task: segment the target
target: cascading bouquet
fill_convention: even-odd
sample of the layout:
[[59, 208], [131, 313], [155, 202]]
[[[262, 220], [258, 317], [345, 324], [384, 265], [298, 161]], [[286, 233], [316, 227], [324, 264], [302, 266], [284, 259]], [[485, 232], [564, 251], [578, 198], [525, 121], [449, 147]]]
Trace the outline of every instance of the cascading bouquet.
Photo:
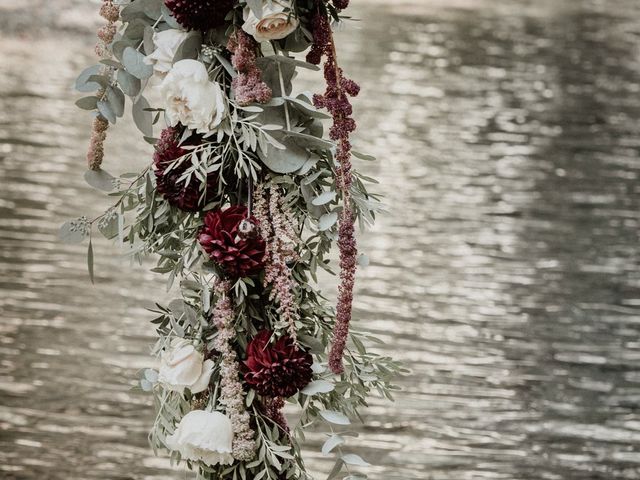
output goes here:
[[[372, 223], [380, 202], [364, 186], [372, 180], [352, 170], [351, 155], [370, 161], [371, 157], [353, 151], [348, 138], [355, 128], [350, 98], [358, 94], [359, 85], [345, 77], [337, 61], [332, 25], [341, 21], [349, 0], [135, 0], [125, 3], [103, 0], [100, 13], [107, 23], [97, 31], [99, 63], [82, 71], [75, 86], [89, 95], [77, 100], [78, 107], [93, 112], [93, 128], [88, 155], [87, 183], [116, 197], [115, 204], [94, 220], [81, 217], [63, 224], [60, 237], [72, 243], [89, 238], [88, 265], [93, 281], [93, 225], [104, 236], [129, 246], [131, 256], [140, 261], [151, 253], [159, 257], [154, 271], [168, 276], [168, 289], [179, 283], [180, 297], [154, 309], [159, 338], [152, 352], [159, 357], [159, 368], [142, 371], [141, 387], [153, 393], [158, 414], [149, 437], [153, 450], [168, 449], [173, 461], [185, 461], [201, 479], [308, 479], [300, 448], [306, 427], [323, 422], [330, 431], [321, 452], [337, 456], [330, 478], [366, 479], [352, 468], [368, 464], [356, 454], [344, 452], [345, 430], [373, 390], [391, 399], [392, 377], [400, 370], [396, 362], [365, 350], [371, 335], [349, 329], [356, 265], [365, 258], [357, 255], [354, 226]], [[144, 171], [113, 176], [102, 169], [107, 128], [124, 114], [125, 103], [130, 103], [135, 124], [156, 150]], [[332, 309], [315, 286], [318, 268], [331, 272], [328, 255], [335, 240], [339, 247], [340, 277], [336, 310]], [[317, 70], [323, 64], [327, 90], [323, 94], [292, 93], [292, 82], [299, 68]], [[297, 421], [291, 427], [283, 411], [286, 402]], [[327, 139], [323, 137], [323, 119], [332, 121]], [[155, 124], [163, 125], [158, 138], [153, 138]], [[306, 51], [306, 61], [293, 55]], [[152, 108], [144, 94], [159, 104]]]

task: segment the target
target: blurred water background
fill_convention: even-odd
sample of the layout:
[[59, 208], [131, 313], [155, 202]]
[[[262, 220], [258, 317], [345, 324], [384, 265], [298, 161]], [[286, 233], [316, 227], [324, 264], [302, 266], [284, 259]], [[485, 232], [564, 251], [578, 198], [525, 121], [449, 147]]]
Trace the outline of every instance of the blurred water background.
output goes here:
[[[361, 238], [361, 247], [371, 258], [371, 265], [360, 271], [355, 313], [361, 326], [374, 331], [386, 343], [381, 349], [412, 368], [394, 405], [374, 398], [354, 450], [376, 465], [368, 471], [375, 480], [611, 480], [640, 478], [640, 288], [638, 229], [640, 218], [640, 3], [636, 0], [375, 0], [354, 0], [351, 14], [364, 20], [341, 34], [340, 55], [348, 73], [364, 87], [356, 103], [359, 149], [376, 154], [378, 163], [361, 162], [358, 168], [378, 178], [390, 213]], [[116, 257], [119, 249], [104, 240], [96, 242], [96, 287], [87, 282], [84, 246], [65, 246], [56, 239], [59, 224], [69, 218], [102, 212], [109, 200], [83, 183], [84, 156], [90, 119], [73, 105], [72, 81], [83, 66], [91, 64], [96, 4], [78, 0], [0, 0], [0, 478], [52, 480], [189, 478], [183, 469], [171, 470], [166, 460], [153, 457], [145, 438], [153, 416], [148, 395], [132, 389], [138, 369], [152, 365], [148, 352], [155, 335], [144, 306], [165, 296], [162, 278]], [[149, 153], [130, 123], [122, 122], [108, 141], [107, 169], [117, 172], [134, 170], [149, 160]], [[308, 453], [314, 471], [326, 471], [329, 465], [317, 452], [321, 436], [312, 434]], [[320, 77], [305, 75], [299, 86], [319, 90]]]

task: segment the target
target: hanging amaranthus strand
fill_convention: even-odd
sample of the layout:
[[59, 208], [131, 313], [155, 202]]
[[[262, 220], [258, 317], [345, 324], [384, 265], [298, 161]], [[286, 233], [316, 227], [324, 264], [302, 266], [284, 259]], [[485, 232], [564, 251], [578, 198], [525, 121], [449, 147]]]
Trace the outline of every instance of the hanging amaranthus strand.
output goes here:
[[[350, 190], [353, 182], [352, 174], [350, 134], [355, 130], [356, 124], [352, 116], [352, 106], [349, 100], [349, 96], [356, 96], [359, 92], [359, 87], [354, 81], [344, 77], [342, 69], [338, 66], [337, 57], [333, 35], [328, 18], [318, 11], [312, 22], [314, 43], [307, 57], [308, 62], [319, 64], [325, 56], [324, 75], [327, 87], [324, 95], [314, 95], [314, 104], [319, 108], [326, 108], [334, 118], [329, 137], [337, 142], [336, 161], [336, 184], [342, 195], [343, 207], [339, 220], [338, 244], [340, 253], [340, 280], [336, 313], [336, 323], [333, 334], [333, 339], [329, 357], [329, 367], [336, 374], [344, 372], [343, 359], [352, 313], [353, 293], [357, 260], [357, 246], [354, 231], [355, 215], [353, 209]], [[336, 8], [346, 8], [348, 1], [339, 2], [333, 1]]]
[[[119, 8], [113, 4], [112, 0], [103, 0], [100, 10], [100, 15], [107, 20], [107, 24], [99, 28], [96, 34], [99, 40], [95, 47], [96, 54], [101, 58], [107, 58], [111, 56], [108, 46], [113, 40], [116, 33], [116, 23], [119, 18]], [[104, 142], [106, 139], [106, 132], [109, 126], [108, 121], [99, 115], [94, 120], [92, 126], [92, 130], [89, 148], [87, 152], [87, 158], [88, 168], [92, 170], [99, 170], [102, 164], [104, 156]], [[97, 94], [98, 98], [102, 98], [106, 92], [103, 88]], [[103, 67], [106, 69], [110, 67]]]
[[220, 403], [225, 406], [226, 412], [231, 421], [234, 435], [232, 453], [234, 458], [241, 461], [251, 460], [255, 455], [255, 434], [250, 425], [250, 414], [245, 410], [244, 391], [239, 379], [240, 375], [236, 353], [230, 344], [235, 337], [235, 331], [233, 327], [234, 311], [228, 293], [231, 286], [229, 282], [223, 281], [216, 284], [215, 289], [218, 299], [213, 311], [212, 320], [217, 329], [217, 334], [214, 340], [214, 347], [221, 355], [221, 388]]
[[292, 276], [291, 270], [287, 264], [297, 259], [296, 247], [298, 242], [298, 237], [296, 233], [297, 221], [286, 207], [276, 187], [270, 186], [267, 193], [261, 184], [255, 191], [255, 209], [254, 214], [259, 222], [260, 234], [266, 243], [265, 260], [265, 286], [272, 285], [269, 301], [278, 300], [278, 311], [281, 322], [287, 326], [288, 334], [297, 346], [297, 333], [295, 323], [299, 315], [294, 293], [295, 282]]

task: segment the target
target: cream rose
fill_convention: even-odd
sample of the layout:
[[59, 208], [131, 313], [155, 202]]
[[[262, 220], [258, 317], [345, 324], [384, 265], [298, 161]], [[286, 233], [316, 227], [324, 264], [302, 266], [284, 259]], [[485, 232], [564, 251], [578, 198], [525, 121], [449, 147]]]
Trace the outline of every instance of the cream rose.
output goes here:
[[144, 60], [145, 64], [153, 65], [155, 71], [160, 77], [164, 77], [170, 70], [173, 64], [173, 60], [178, 48], [188, 36], [188, 32], [175, 29], [171, 29], [160, 32], [153, 33], [153, 41], [157, 48], [151, 54], [146, 56]]
[[220, 124], [226, 111], [225, 98], [222, 90], [218, 84], [210, 81], [205, 65], [197, 60], [185, 59], [175, 63], [158, 88], [165, 103], [165, 116], [169, 126], [175, 126], [179, 123], [199, 133], [208, 133]]
[[211, 360], [204, 360], [203, 354], [197, 351], [191, 343], [184, 339], [174, 339], [169, 348], [162, 354], [158, 377], [158, 381], [164, 385], [170, 390], [183, 393], [186, 387], [193, 393], [198, 393], [204, 391], [208, 386], [214, 367], [214, 362]]
[[[243, 14], [245, 22], [242, 27], [244, 31], [253, 36], [255, 40], [259, 42], [282, 39], [295, 31], [299, 24], [299, 20], [293, 15], [291, 1], [283, 0], [263, 0], [263, 5], [261, 18], [257, 18], [253, 12], [249, 7], [245, 7]], [[286, 8], [290, 11], [285, 12]]]
[[170, 450], [179, 452], [184, 460], [201, 461], [207, 465], [212, 466], [219, 464], [228, 465], [233, 463], [232, 448], [233, 435], [231, 419], [219, 412], [209, 412], [201, 410], [194, 410], [185, 415], [178, 425], [174, 433], [166, 438], [166, 445]]

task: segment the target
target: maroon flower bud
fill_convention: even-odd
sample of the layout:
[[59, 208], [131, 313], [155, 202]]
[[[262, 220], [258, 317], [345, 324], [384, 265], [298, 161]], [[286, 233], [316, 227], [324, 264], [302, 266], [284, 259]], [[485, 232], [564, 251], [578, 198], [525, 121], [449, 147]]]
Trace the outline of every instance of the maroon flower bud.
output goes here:
[[234, 206], [223, 210], [217, 210], [208, 212], [204, 220], [204, 225], [198, 236], [198, 241], [210, 258], [221, 267], [231, 276], [236, 278], [251, 275], [259, 272], [264, 267], [265, 243], [260, 237], [245, 236], [240, 230], [246, 220], [257, 225], [257, 220], [253, 217], [249, 217], [247, 208], [243, 206]]

